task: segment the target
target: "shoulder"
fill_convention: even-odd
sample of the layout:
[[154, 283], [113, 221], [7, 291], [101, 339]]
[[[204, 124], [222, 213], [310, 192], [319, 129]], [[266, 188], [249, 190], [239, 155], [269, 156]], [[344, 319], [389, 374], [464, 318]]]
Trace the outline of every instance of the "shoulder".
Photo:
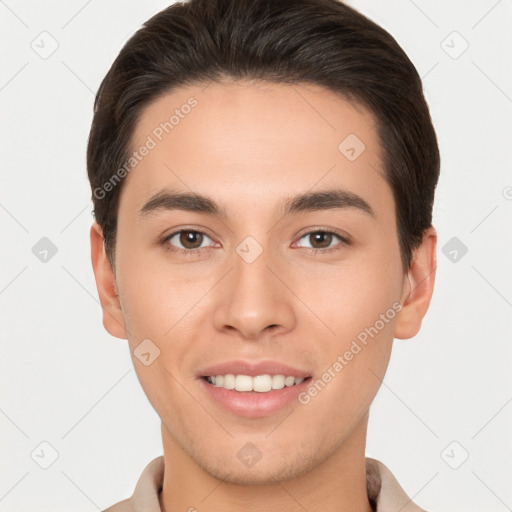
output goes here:
[[163, 483], [164, 467], [164, 457], [160, 455], [147, 464], [139, 478], [132, 496], [109, 507], [101, 512], [143, 512], [150, 511], [155, 512], [160, 510], [159, 501], [159, 493]]
[[119, 502], [111, 506], [103, 511], [101, 512], [133, 512], [133, 508], [131, 503], [131, 499], [130, 498]]
[[379, 460], [367, 457], [366, 460], [368, 494], [375, 502], [377, 507], [375, 512], [390, 512], [398, 510], [402, 512], [427, 512], [413, 502], [399, 483], [396, 478], [387, 466]]

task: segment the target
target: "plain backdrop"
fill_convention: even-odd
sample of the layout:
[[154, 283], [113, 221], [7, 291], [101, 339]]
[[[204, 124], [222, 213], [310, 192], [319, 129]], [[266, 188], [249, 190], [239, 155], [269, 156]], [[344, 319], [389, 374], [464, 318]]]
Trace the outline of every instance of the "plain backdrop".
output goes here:
[[[2, 0], [0, 6], [1, 189], [0, 194], [1, 256], [0, 291], [1, 336], [0, 387], [1, 462], [0, 467], [0, 512], [96, 511], [130, 496], [145, 464], [162, 453], [159, 418], [147, 400], [136, 377], [126, 341], [111, 337], [104, 329], [90, 259], [91, 192], [86, 176], [85, 152], [96, 89], [125, 41], [145, 20], [169, 4], [163, 1], [79, 0], [66, 1]], [[412, 340], [396, 340], [386, 377], [372, 407], [366, 454], [385, 462], [414, 501], [429, 511], [501, 512], [512, 509], [512, 357], [512, 175], [511, 171], [512, 111], [512, 4], [511, 0], [388, 0], [384, 1], [354, 0], [350, 4], [387, 29], [403, 47], [421, 74], [441, 150], [442, 166], [434, 212], [434, 224], [439, 234], [437, 279], [433, 299], [420, 333]], [[41, 261], [41, 247], [48, 251]]]

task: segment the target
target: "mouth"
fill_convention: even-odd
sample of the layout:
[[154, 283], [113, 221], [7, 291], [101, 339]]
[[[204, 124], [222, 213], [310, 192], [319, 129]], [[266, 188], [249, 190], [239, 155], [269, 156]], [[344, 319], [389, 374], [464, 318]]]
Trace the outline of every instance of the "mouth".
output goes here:
[[224, 411], [235, 415], [250, 418], [259, 418], [271, 416], [286, 408], [299, 404], [298, 395], [308, 387], [313, 377], [311, 370], [302, 370], [274, 361], [265, 361], [255, 362], [238, 360], [219, 364], [202, 369], [197, 375], [201, 390], [214, 406], [218, 407]]
[[218, 375], [206, 376], [202, 377], [206, 382], [217, 387], [242, 393], [265, 393], [299, 385], [305, 381], [311, 379], [311, 376], [303, 377], [296, 377], [292, 375], [277, 374], [273, 375], [267, 374], [253, 376], [241, 374], [228, 374], [222, 375]]

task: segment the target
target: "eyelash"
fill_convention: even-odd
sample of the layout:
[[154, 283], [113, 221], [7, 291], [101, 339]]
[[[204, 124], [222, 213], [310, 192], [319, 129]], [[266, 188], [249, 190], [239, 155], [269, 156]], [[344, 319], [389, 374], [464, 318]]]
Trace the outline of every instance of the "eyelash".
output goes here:
[[[201, 234], [211, 238], [208, 234], [200, 230], [192, 229], [182, 229], [172, 233], [172, 234], [166, 236], [160, 241], [160, 245], [162, 245], [166, 251], [178, 254], [182, 254], [191, 257], [199, 255], [202, 253], [202, 249], [211, 249], [211, 247], [205, 247], [194, 249], [183, 249], [177, 248], [168, 243], [173, 237], [184, 232], [189, 232]], [[309, 253], [316, 255], [318, 253], [322, 253], [324, 254], [333, 252], [339, 250], [345, 246], [351, 245], [351, 240], [348, 238], [335, 231], [320, 229], [315, 229], [304, 234], [298, 239], [300, 240], [307, 236], [319, 233], [336, 235], [341, 241], [341, 242], [331, 247], [323, 249], [307, 248]]]

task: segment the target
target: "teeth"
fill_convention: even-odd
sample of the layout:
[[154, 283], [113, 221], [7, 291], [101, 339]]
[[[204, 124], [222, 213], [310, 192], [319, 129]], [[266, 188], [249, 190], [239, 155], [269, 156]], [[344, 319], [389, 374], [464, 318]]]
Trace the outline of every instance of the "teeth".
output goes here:
[[[237, 375], [235, 378], [235, 390], [238, 391], [243, 392], [252, 391], [253, 389], [253, 378], [249, 376], [243, 375]], [[215, 377], [218, 378], [219, 376]]]
[[285, 379], [284, 375], [276, 375], [272, 377], [272, 388], [275, 389], [282, 389], [285, 385]]
[[295, 381], [294, 377], [290, 376], [289, 376], [285, 378], [284, 382], [285, 386], [289, 387], [290, 386], [294, 385], [294, 381]]
[[269, 374], [254, 376], [228, 374], [207, 377], [207, 381], [218, 387], [222, 387], [229, 390], [235, 390], [239, 392], [248, 392], [253, 391], [262, 393], [297, 385], [303, 382], [305, 378], [296, 378], [292, 376], [276, 375], [271, 376]]
[[235, 389], [235, 377], [233, 374], [229, 374], [224, 376], [223, 387], [230, 390], [233, 389]]

